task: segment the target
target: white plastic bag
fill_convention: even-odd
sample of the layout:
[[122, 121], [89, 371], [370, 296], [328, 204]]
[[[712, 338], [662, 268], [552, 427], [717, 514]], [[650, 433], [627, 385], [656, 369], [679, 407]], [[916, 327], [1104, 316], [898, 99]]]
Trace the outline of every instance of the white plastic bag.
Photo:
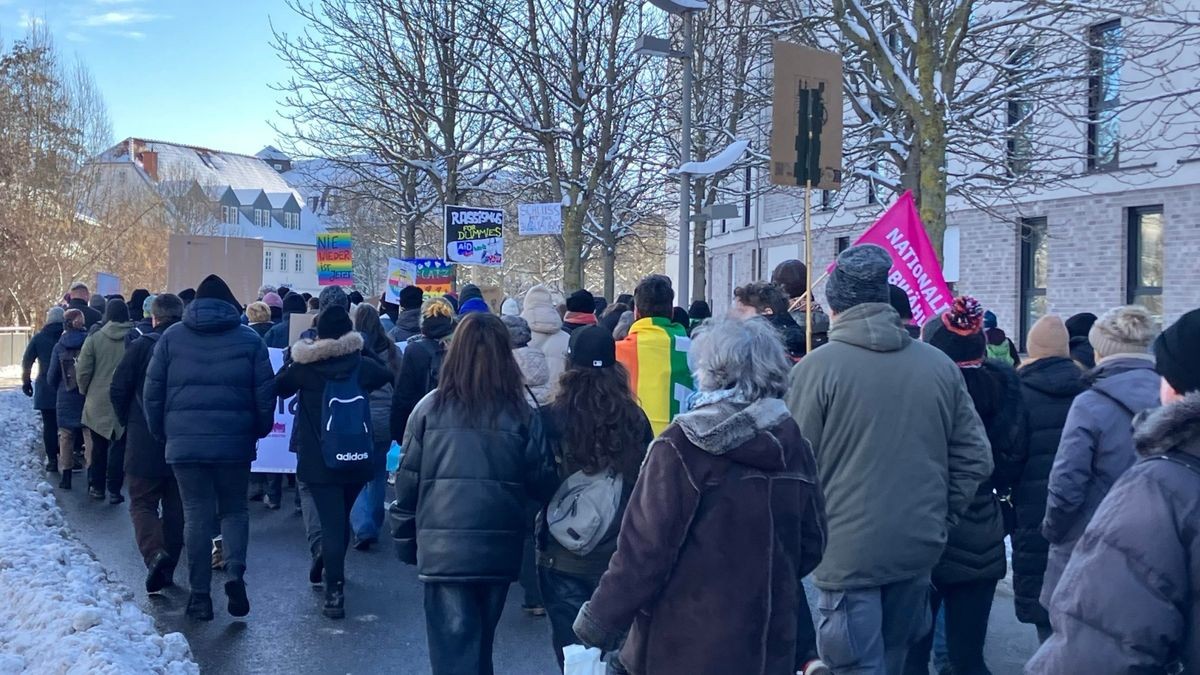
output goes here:
[[574, 644], [563, 647], [564, 663], [564, 675], [606, 675], [607, 669], [602, 660], [602, 651], [597, 648], [586, 648], [582, 645]]

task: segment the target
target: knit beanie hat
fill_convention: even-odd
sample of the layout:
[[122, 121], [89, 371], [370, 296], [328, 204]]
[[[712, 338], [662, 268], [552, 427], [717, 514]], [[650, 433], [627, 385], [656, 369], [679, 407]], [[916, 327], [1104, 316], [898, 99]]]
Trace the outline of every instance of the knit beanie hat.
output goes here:
[[1159, 336], [1154, 345], [1157, 372], [1180, 394], [1186, 394], [1200, 390], [1200, 309], [1189, 311]]
[[502, 315], [501, 319], [508, 330], [510, 336], [510, 340], [513, 348], [521, 348], [527, 346], [531, 340], [531, 330], [527, 321], [519, 316], [509, 315]]
[[153, 303], [157, 297], [157, 295], [151, 294], [144, 299], [142, 306], [142, 310], [143, 318], [147, 319], [151, 317]]
[[321, 291], [318, 301], [318, 306], [321, 311], [333, 305], [339, 306], [348, 312], [350, 305], [350, 300], [346, 293], [338, 286], [328, 286]]
[[402, 288], [399, 294], [399, 305], [401, 309], [407, 310], [420, 308], [424, 300], [424, 292], [420, 287], [413, 285]]
[[602, 296], [598, 296], [600, 297], [595, 297], [594, 302], [595, 309], [594, 312], [598, 317], [603, 314], [609, 303], [607, 299]]
[[1095, 314], [1088, 312], [1082, 312], [1074, 315], [1065, 320], [1065, 325], [1068, 333], [1071, 338], [1080, 337], [1087, 337], [1091, 329], [1098, 318]]
[[88, 303], [89, 307], [99, 312], [103, 313], [106, 307], [106, 299], [99, 294], [92, 294]]
[[209, 298], [225, 301], [240, 310], [242, 307], [224, 280], [215, 274], [211, 274], [205, 278], [197, 288], [195, 298], [197, 300]]
[[461, 291], [457, 300], [460, 306], [473, 298], [477, 298], [482, 300], [482, 294], [480, 288], [474, 284], [468, 283], [463, 286]]
[[105, 308], [104, 317], [104, 322], [119, 323], [125, 323], [130, 321], [130, 317], [128, 307], [125, 301], [118, 299], [108, 300]]
[[150, 295], [149, 291], [143, 288], [137, 288], [131, 294], [128, 303], [132, 320], [139, 321], [146, 317], [148, 318], [149, 312], [145, 303], [146, 300]]
[[501, 316], [519, 316], [521, 312], [520, 302], [515, 298], [510, 297], [504, 300], [501, 307]]
[[176, 295], [183, 301], [185, 305], [189, 304], [196, 299], [197, 291], [191, 288], [185, 288]]
[[889, 284], [889, 303], [897, 312], [905, 323], [911, 323], [913, 319], [913, 314], [910, 301], [906, 292], [896, 285]]
[[984, 311], [976, 299], [969, 296], [961, 296], [955, 300], [951, 308], [936, 319], [927, 322], [923, 330], [925, 341], [944, 352], [960, 367], [980, 365], [985, 360], [987, 345], [983, 331], [983, 317]]
[[459, 301], [457, 297], [452, 293], [448, 293], [443, 295], [443, 300], [449, 305], [453, 312], [457, 313], [459, 305]]
[[285, 314], [289, 314], [298, 313], [302, 314], [307, 312], [307, 304], [304, 298], [301, 294], [293, 293], [289, 293], [283, 300], [283, 304], [282, 309]]
[[597, 368], [610, 367], [616, 362], [614, 337], [610, 332], [598, 326], [584, 326], [574, 331], [571, 335], [568, 347], [568, 359], [573, 365], [583, 368]]
[[1146, 354], [1157, 332], [1153, 318], [1147, 310], [1139, 306], [1130, 305], [1111, 309], [1099, 318], [1092, 327], [1088, 336], [1098, 358], [1114, 356], [1120, 354]]
[[866, 244], [849, 248], [838, 256], [835, 266], [829, 277], [826, 287], [826, 295], [829, 306], [834, 312], [840, 313], [859, 305], [869, 303], [889, 303], [888, 275], [892, 265], [892, 259], [886, 251], [878, 246]]
[[1047, 315], [1042, 317], [1033, 325], [1027, 337], [1027, 350], [1030, 358], [1035, 360], [1052, 357], [1062, 357], [1066, 358], [1070, 356], [1069, 335], [1063, 319], [1056, 315]]
[[990, 329], [998, 328], [998, 319], [994, 312], [989, 310], [984, 312], [983, 319], [983, 325], [985, 330]]
[[345, 308], [334, 303], [321, 311], [317, 319], [317, 338], [322, 339], [337, 339], [353, 330], [353, 325]]
[[272, 308], [283, 308], [283, 300], [276, 292], [268, 292], [263, 296], [262, 301], [263, 303]]
[[573, 312], [590, 313], [595, 313], [595, 300], [593, 295], [588, 291], [584, 289], [578, 289], [567, 297], [566, 302], [567, 311]]
[[47, 311], [46, 323], [50, 324], [57, 323], [64, 323], [64, 309], [60, 306], [54, 306]]

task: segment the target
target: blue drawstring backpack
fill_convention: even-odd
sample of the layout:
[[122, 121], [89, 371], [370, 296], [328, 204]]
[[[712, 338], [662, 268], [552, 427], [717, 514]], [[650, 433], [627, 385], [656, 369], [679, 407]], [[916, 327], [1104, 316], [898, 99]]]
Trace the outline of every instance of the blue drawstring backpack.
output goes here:
[[323, 393], [322, 406], [321, 447], [326, 466], [331, 469], [347, 471], [371, 466], [372, 440], [371, 418], [369, 400], [359, 383], [359, 368], [357, 365], [347, 378], [327, 380]]

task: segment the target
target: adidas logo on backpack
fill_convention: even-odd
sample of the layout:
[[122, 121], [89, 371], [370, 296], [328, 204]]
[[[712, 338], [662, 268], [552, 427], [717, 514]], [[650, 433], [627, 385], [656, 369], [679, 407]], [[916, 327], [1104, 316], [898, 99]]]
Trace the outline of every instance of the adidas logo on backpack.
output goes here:
[[369, 401], [367, 396], [359, 384], [359, 367], [355, 368], [346, 379], [327, 380], [323, 393], [322, 407], [321, 447], [326, 466], [335, 470], [353, 470], [370, 464], [373, 447]]

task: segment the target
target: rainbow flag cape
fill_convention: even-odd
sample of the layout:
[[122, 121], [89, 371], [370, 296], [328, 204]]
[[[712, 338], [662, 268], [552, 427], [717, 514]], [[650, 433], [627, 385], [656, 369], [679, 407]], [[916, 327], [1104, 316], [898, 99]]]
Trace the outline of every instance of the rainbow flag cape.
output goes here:
[[617, 359], [629, 372], [632, 392], [646, 414], [656, 435], [663, 432], [675, 416], [686, 410], [687, 401], [693, 392], [694, 385], [688, 362], [690, 342], [684, 327], [663, 317], [641, 318], [633, 324], [627, 337], [616, 344]]

